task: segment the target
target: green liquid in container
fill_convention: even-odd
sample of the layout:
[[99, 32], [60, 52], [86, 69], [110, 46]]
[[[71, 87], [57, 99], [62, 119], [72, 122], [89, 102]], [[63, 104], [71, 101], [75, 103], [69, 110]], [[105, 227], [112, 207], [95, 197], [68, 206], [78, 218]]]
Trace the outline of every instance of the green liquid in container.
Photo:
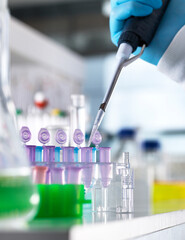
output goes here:
[[31, 183], [31, 181], [30, 177], [26, 176], [0, 176], [0, 218], [15, 217], [21, 217], [30, 213], [30, 212], [33, 208], [34, 205], [38, 203], [38, 199], [36, 194], [34, 195], [33, 196], [34, 191], [34, 187]]

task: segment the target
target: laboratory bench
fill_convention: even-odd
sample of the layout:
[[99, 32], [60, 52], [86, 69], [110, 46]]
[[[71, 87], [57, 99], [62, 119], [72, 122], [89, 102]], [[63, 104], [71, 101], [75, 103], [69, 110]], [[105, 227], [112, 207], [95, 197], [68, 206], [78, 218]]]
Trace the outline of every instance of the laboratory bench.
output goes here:
[[153, 214], [149, 211], [142, 210], [145, 208], [141, 208], [133, 213], [127, 214], [117, 214], [109, 212], [107, 213], [91, 213], [85, 212], [82, 219], [71, 220], [70, 222], [71, 226], [69, 227], [68, 223], [65, 219], [64, 222], [58, 221], [51, 222], [47, 220], [40, 221], [33, 223], [26, 227], [21, 227], [14, 229], [10, 227], [4, 230], [0, 230], [0, 240], [53, 240], [51, 239], [60, 240], [109, 240], [138, 239], [142, 240], [165, 239], [184, 239], [185, 233], [185, 210], [176, 211], [158, 214]]

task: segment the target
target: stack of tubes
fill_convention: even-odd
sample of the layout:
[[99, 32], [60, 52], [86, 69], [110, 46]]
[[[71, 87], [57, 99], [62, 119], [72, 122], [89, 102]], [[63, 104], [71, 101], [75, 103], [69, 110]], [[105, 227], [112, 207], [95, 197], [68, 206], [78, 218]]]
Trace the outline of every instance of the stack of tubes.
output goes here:
[[[84, 184], [85, 194], [91, 191], [92, 195], [92, 211], [97, 211], [99, 207], [96, 207], [97, 190], [96, 187], [98, 181], [101, 181], [101, 202], [100, 211], [108, 211], [108, 189], [113, 179], [114, 165], [111, 161], [111, 148], [107, 147], [98, 147], [102, 140], [101, 134], [97, 131], [94, 135], [92, 142], [95, 146], [94, 148], [90, 147], [81, 147], [84, 141], [84, 136], [80, 129], [75, 129], [73, 136], [73, 140], [78, 147], [64, 146], [67, 140], [67, 135], [62, 129], [58, 129], [56, 133], [55, 140], [61, 146], [59, 147], [49, 145], [50, 135], [47, 129], [41, 128], [38, 134], [38, 139], [43, 146], [27, 145], [31, 138], [31, 133], [28, 127], [22, 127], [20, 131], [20, 135], [32, 167], [32, 173], [33, 183], [38, 184], [59, 184], [63, 185], [70, 184]], [[119, 171], [118, 175], [120, 175], [120, 181], [125, 182], [122, 176], [123, 172]], [[132, 206], [130, 209], [122, 210], [126, 212], [134, 210]], [[130, 180], [132, 181], [132, 176], [128, 174]], [[123, 208], [120, 203], [119, 210]], [[116, 165], [116, 169], [121, 167]], [[122, 193], [118, 195], [122, 197]], [[130, 183], [128, 185], [130, 189]]]

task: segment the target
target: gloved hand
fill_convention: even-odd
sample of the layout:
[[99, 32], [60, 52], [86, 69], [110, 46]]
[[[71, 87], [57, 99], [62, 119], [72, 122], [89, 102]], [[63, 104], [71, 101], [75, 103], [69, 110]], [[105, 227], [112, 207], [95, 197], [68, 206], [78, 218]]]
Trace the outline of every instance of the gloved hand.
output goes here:
[[[170, 0], [170, 2], [162, 20], [156, 33], [150, 45], [146, 48], [144, 53], [141, 58], [150, 63], [157, 65], [159, 61], [173, 39], [176, 34], [185, 24], [185, 0]], [[132, 16], [146, 16], [151, 14], [153, 10], [160, 8], [162, 4], [162, 0], [111, 0], [110, 30], [112, 42], [117, 46], [120, 35], [121, 35], [125, 20]], [[141, 50], [138, 48], [134, 54], [136, 54]]]

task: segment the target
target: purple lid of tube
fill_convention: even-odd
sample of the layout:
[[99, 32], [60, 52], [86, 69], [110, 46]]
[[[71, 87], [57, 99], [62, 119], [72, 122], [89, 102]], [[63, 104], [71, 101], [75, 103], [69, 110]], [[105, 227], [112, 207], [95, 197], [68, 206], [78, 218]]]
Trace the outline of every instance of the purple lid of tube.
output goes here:
[[98, 145], [102, 142], [102, 137], [99, 131], [97, 130], [94, 135], [92, 141], [93, 144]]
[[45, 144], [49, 142], [50, 138], [50, 135], [47, 129], [45, 128], [41, 128], [38, 135], [38, 139], [41, 143]]
[[31, 137], [31, 133], [28, 127], [24, 126], [23, 126], [20, 131], [20, 135], [22, 142], [26, 143], [26, 142], [30, 141]]
[[67, 139], [67, 135], [64, 130], [60, 129], [58, 129], [56, 133], [55, 138], [56, 142], [62, 145], [66, 143]]
[[81, 162], [92, 162], [92, 148], [90, 147], [82, 147], [81, 150]]
[[35, 162], [35, 154], [36, 146], [34, 145], [25, 145], [26, 150], [28, 158], [30, 162], [31, 163]]
[[81, 145], [84, 141], [84, 135], [80, 129], [76, 129], [74, 133], [73, 138], [74, 142], [78, 145]]
[[111, 148], [109, 147], [103, 147], [99, 148], [99, 159], [101, 163], [107, 163], [111, 162]]

